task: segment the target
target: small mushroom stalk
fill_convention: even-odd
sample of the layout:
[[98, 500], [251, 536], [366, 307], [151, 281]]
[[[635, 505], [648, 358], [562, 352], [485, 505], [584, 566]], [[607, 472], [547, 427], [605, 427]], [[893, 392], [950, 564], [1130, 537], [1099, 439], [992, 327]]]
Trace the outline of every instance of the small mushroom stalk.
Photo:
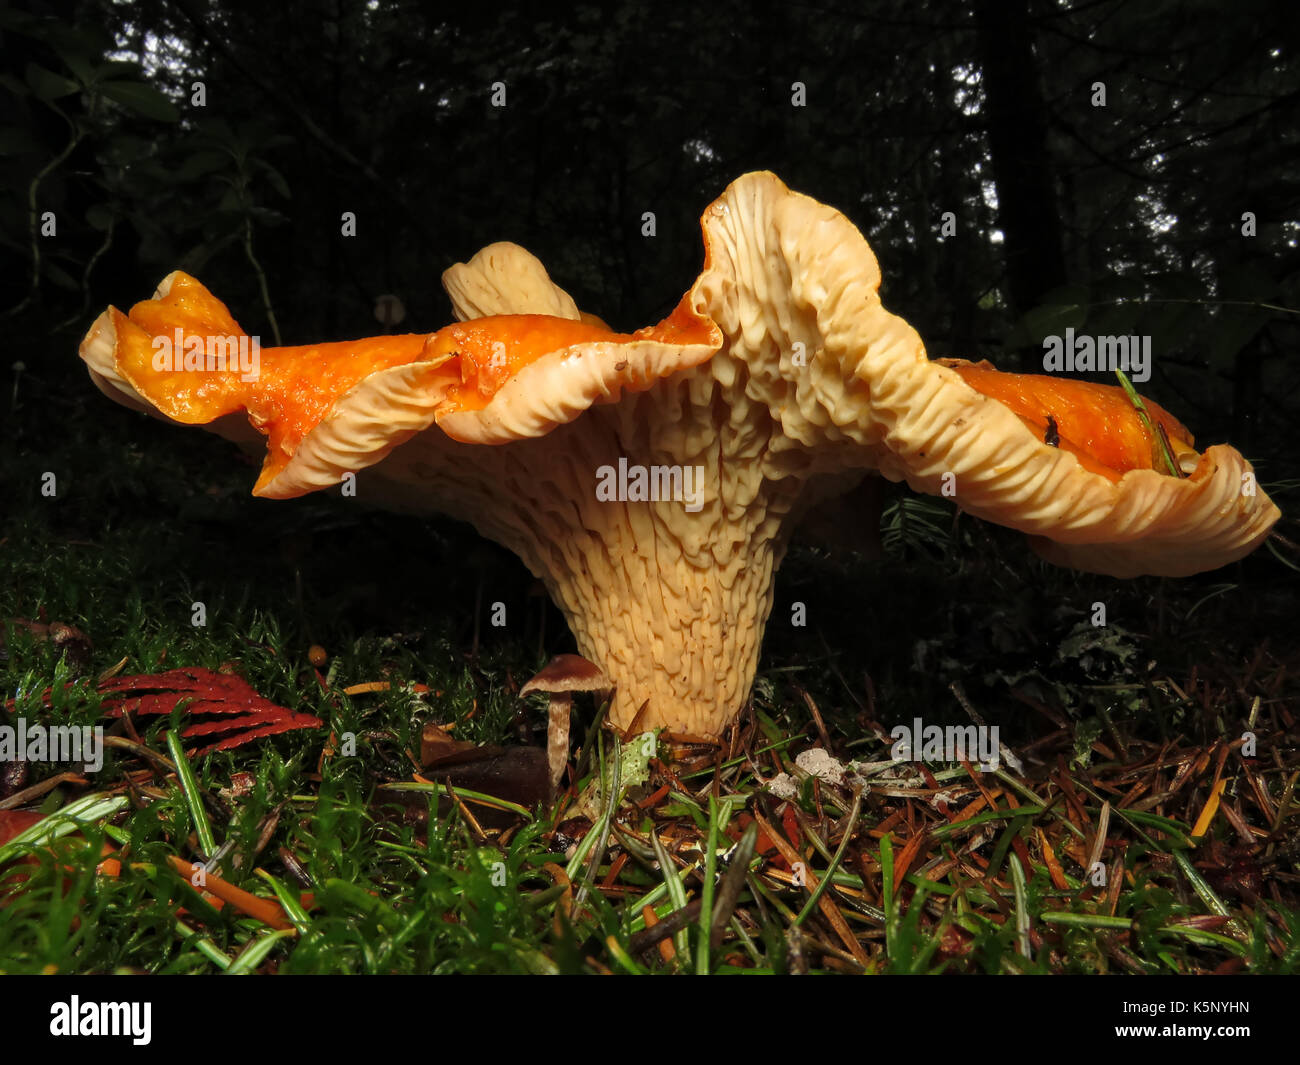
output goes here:
[[597, 665], [578, 655], [564, 654], [555, 657], [536, 675], [523, 686], [519, 694], [525, 697], [538, 691], [549, 694], [547, 739], [547, 759], [552, 793], [557, 790], [569, 757], [569, 739], [572, 696], [575, 691], [598, 692], [610, 689], [610, 681]]
[[567, 694], [551, 696], [548, 709], [547, 748], [547, 760], [551, 790], [557, 791], [569, 756], [569, 737], [572, 697]]

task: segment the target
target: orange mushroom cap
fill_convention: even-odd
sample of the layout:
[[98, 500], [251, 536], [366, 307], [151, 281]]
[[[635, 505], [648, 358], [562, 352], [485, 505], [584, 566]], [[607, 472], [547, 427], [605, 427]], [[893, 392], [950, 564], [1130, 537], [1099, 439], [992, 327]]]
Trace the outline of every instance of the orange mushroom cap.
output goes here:
[[[1156, 469], [1163, 473], [1160, 440], [1145, 427], [1133, 403], [1120, 387], [1044, 375], [1015, 374], [999, 371], [986, 361], [977, 364], [955, 359], [941, 359], [936, 361], [955, 370], [973, 389], [1002, 403], [1048, 444], [1073, 454], [1084, 468], [1116, 482], [1131, 469]], [[1158, 433], [1162, 432], [1175, 457], [1195, 456], [1193, 437], [1179, 421], [1158, 405], [1146, 399], [1142, 403]]]

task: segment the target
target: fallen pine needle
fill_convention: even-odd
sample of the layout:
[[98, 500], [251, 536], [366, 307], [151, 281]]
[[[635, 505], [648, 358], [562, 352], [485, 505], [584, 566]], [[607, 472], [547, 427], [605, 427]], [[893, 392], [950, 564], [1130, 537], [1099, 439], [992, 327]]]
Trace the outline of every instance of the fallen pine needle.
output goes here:
[[278, 931], [293, 930], [294, 926], [278, 903], [255, 896], [209, 872], [201, 866], [170, 854], [168, 860], [178, 873], [193, 885]]
[[1204, 836], [1220, 806], [1221, 797], [1226, 787], [1227, 780], [1221, 777], [1212, 789], [1210, 794], [1199, 815], [1191, 832], [1192, 839], [1196, 840]]
[[[388, 682], [364, 682], [343, 689], [343, 694], [351, 696], [353, 695], [386, 692], [393, 689], [393, 685]], [[415, 683], [408, 686], [410, 690], [419, 694], [427, 693], [431, 690], [427, 685]], [[407, 685], [399, 685], [398, 688], [405, 688]]]
[[1067, 891], [1069, 887], [1063, 870], [1047, 837], [1042, 828], [1037, 828], [1043, 858], [1054, 888], [1059, 891]]
[[[824, 895], [817, 901], [820, 911], [859, 963], [866, 967], [870, 960], [864, 949], [853, 934], [843, 916], [828, 897]], [[796, 863], [804, 864], [805, 889], [810, 895], [817, 890], [819, 880], [802, 860], [800, 855], [776, 829], [757, 813], [754, 818], [760, 828], [774, 844], [781, 855], [793, 869]]]
[[[675, 957], [675, 949], [671, 938], [666, 937], [658, 942], [657, 946], [662, 961], [671, 964]], [[647, 930], [652, 928], [660, 922], [653, 907], [648, 904], [641, 908]]]

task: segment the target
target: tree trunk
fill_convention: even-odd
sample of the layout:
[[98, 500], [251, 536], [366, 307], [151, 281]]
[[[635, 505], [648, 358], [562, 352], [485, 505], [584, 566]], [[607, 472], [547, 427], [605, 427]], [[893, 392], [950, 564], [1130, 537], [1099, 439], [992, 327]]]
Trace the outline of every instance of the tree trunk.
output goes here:
[[994, 178], [997, 190], [999, 223], [1003, 232], [1007, 277], [1006, 293], [1012, 314], [1018, 317], [1035, 306], [1044, 293], [1066, 282], [1060, 222], [1047, 143], [1046, 110], [1040, 88], [1036, 59], [1031, 46], [1028, 0], [978, 0], [975, 5]]

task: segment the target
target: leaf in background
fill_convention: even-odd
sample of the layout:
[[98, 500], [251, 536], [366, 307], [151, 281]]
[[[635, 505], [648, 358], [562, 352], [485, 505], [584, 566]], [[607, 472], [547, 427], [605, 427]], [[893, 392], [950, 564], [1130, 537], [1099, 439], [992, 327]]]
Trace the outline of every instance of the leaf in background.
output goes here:
[[104, 80], [138, 80], [143, 76], [141, 67], [138, 62], [122, 60], [111, 60], [100, 65], [97, 70], [98, 76]]
[[1007, 347], [1020, 347], [1037, 345], [1047, 336], [1062, 335], [1067, 328], [1080, 329], [1089, 317], [1088, 303], [1090, 296], [1088, 287], [1083, 285], [1066, 285], [1053, 290], [1043, 297], [1043, 303], [1029, 310], [1012, 328], [1007, 340]]
[[59, 57], [83, 87], [90, 87], [100, 75], [101, 69], [86, 54], [75, 48], [67, 47], [61, 47], [56, 44], [54, 48]]
[[1141, 276], [1116, 276], [1106, 278], [1095, 285], [1093, 295], [1094, 304], [1089, 322], [1089, 332], [1095, 336], [1118, 336], [1139, 335], [1143, 332], [1142, 325], [1152, 309], [1152, 305], [1147, 302], [1150, 290], [1147, 279]]
[[227, 153], [213, 149], [202, 149], [189, 155], [175, 172], [174, 177], [177, 182], [187, 182], [222, 169], [229, 165], [231, 159]]
[[1199, 333], [1204, 314], [1204, 308], [1196, 303], [1182, 302], [1170, 302], [1153, 305], [1152, 312], [1143, 324], [1143, 331], [1151, 336], [1153, 351], [1156, 357], [1186, 351], [1190, 348], [1194, 339]]
[[79, 91], [80, 86], [74, 81], [51, 71], [35, 63], [29, 62], [25, 70], [25, 79], [27, 84], [38, 98], [49, 101], [63, 97]]
[[283, 175], [274, 167], [264, 161], [258, 160], [256, 166], [265, 172], [270, 183], [279, 195], [286, 199], [290, 199], [291, 195], [289, 187]]
[[145, 117], [164, 122], [175, 122], [179, 120], [179, 114], [174, 104], [162, 93], [150, 86], [139, 82], [121, 81], [109, 81], [100, 85], [99, 89], [104, 95], [125, 107]]
[[1237, 355], [1272, 318], [1274, 312], [1262, 307], [1240, 306], [1221, 306], [1205, 341], [1208, 362], [1213, 369], [1231, 369]]
[[1263, 305], [1277, 298], [1278, 283], [1262, 268], [1252, 263], [1243, 263], [1225, 270], [1220, 280], [1220, 298], [1226, 302], [1218, 308], [1206, 341], [1207, 357], [1212, 368], [1231, 369], [1237, 355], [1273, 317], [1274, 311]]

